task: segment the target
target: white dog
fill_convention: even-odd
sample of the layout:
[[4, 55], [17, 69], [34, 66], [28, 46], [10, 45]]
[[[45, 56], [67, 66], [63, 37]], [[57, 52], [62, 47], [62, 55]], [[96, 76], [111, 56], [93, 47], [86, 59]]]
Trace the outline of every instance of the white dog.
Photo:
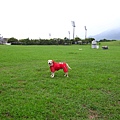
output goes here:
[[53, 60], [48, 60], [48, 65], [50, 66], [51, 74], [52, 79], [53, 78], [55, 74], [55, 71], [57, 71], [61, 69], [63, 69], [63, 70], [65, 74], [66, 75], [63, 75], [68, 77], [68, 68], [71, 69], [67, 63], [63, 62], [58, 62], [58, 63]]

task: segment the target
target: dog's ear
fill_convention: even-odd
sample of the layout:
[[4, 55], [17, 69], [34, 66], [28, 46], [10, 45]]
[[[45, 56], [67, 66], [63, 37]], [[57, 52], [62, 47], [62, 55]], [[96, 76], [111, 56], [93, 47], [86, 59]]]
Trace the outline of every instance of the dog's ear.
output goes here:
[[52, 60], [52, 63], [54, 63], [54, 60]]

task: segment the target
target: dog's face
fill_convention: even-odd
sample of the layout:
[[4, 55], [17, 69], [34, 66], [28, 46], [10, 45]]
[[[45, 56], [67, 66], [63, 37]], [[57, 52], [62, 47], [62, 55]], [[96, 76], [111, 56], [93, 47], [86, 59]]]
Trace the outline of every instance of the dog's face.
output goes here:
[[48, 64], [49, 66], [53, 66], [53, 60], [48, 60]]

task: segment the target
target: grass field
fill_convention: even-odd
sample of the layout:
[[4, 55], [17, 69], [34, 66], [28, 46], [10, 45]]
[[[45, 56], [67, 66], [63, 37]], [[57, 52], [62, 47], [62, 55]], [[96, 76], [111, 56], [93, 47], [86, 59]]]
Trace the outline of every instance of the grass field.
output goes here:
[[[60, 46], [10, 46], [0, 45], [0, 120], [56, 120], [87, 120], [91, 119], [98, 120], [120, 120], [120, 41], [116, 41], [118, 42], [101, 43], [100, 49], [91, 49], [91, 45], [82, 45]], [[54, 79], [50, 77], [50, 71], [47, 62], [48, 59], [52, 59], [56, 61], [63, 61], [68, 63], [72, 70], [69, 70], [69, 78], [65, 77], [62, 70], [56, 72]], [[110, 49], [106, 50], [102, 50], [101, 45], [108, 45]]]

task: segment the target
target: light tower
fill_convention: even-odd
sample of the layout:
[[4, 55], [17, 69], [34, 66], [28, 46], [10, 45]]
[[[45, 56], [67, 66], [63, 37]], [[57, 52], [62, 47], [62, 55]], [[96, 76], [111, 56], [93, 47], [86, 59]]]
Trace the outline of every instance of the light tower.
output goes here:
[[75, 29], [76, 25], [75, 27], [75, 22], [73, 21], [71, 21], [73, 28], [73, 41], [74, 39]]
[[68, 31], [69, 37], [69, 41], [70, 39], [70, 31]]
[[84, 26], [85, 30], [85, 40], [87, 37], [87, 30], [86, 26]]
[[51, 33], [49, 33], [49, 39], [51, 39]]

